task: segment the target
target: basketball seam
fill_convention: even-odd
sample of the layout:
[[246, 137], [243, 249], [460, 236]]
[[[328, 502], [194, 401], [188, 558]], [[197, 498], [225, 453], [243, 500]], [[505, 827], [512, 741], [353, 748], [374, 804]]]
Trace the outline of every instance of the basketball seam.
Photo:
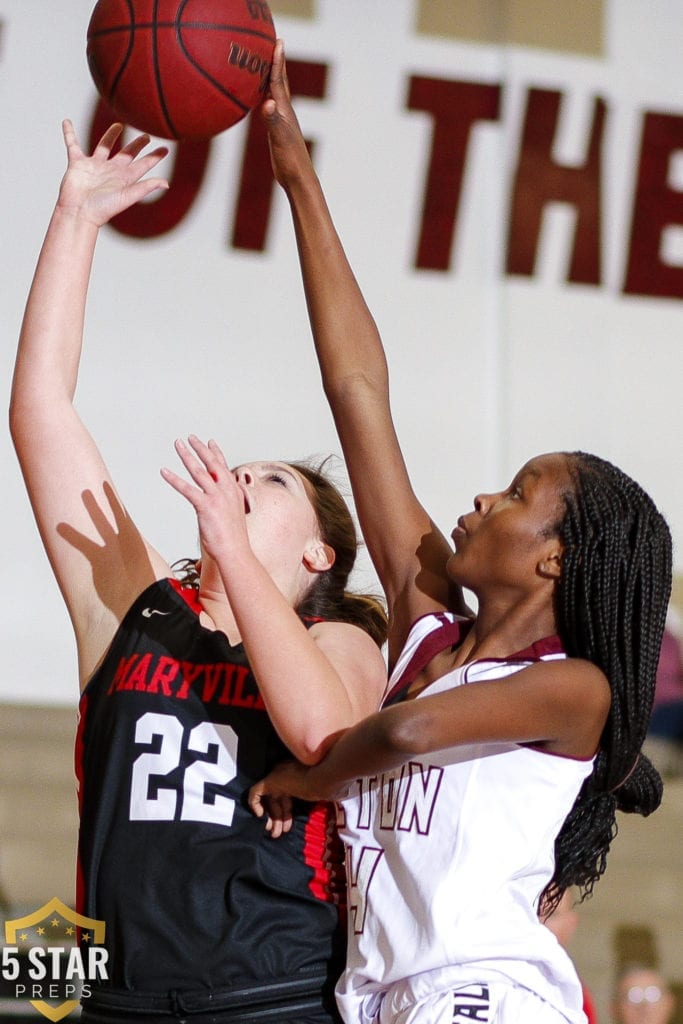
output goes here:
[[117, 86], [128, 63], [133, 50], [135, 36], [134, 33], [134, 12], [132, 4], [132, 0], [125, 0], [129, 11], [130, 27], [131, 28], [128, 49], [116, 75], [115, 75], [109, 95], [109, 99], [112, 100], [115, 94]]
[[[193, 22], [184, 22], [179, 26], [181, 30], [194, 29], [210, 29], [216, 31], [237, 33], [254, 37], [273, 43], [272, 35], [250, 28], [245, 28], [241, 26], [221, 23]], [[124, 32], [130, 32], [133, 36], [136, 31], [155, 29], [170, 29], [179, 27], [177, 21], [162, 22], [142, 22], [134, 24], [112, 26], [92, 31], [89, 35], [89, 39], [96, 39], [103, 36]]]
[[246, 104], [241, 101], [215, 79], [199, 64], [198, 64], [187, 50], [183, 41], [180, 33], [177, 34], [178, 43], [190, 65], [223, 96], [235, 104], [244, 114], [248, 113], [251, 108]]
[[152, 34], [152, 54], [154, 70], [154, 75], [157, 87], [158, 96], [163, 116], [168, 126], [170, 133], [173, 137], [177, 137], [178, 134], [169, 113], [162, 85], [158, 56], [157, 33], [160, 27], [158, 23], [156, 15], [158, 10], [158, 4], [159, 0], [154, 0], [154, 26]]

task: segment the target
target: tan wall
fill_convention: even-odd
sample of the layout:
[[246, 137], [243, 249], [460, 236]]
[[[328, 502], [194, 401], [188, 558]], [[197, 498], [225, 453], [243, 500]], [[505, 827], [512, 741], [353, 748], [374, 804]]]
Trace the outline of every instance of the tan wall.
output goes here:
[[648, 820], [636, 815], [619, 815], [619, 832], [610, 851], [606, 873], [595, 888], [594, 895], [579, 908], [580, 921], [570, 951], [584, 982], [593, 993], [600, 1013], [600, 1024], [609, 1022], [608, 1007], [614, 968], [621, 952], [622, 960], [651, 958], [669, 980], [683, 983], [683, 779], [667, 780], [662, 806]]
[[73, 753], [76, 718], [75, 708], [0, 705], [0, 885], [12, 910], [36, 909], [53, 896], [57, 896], [69, 905], [73, 905], [75, 894], [75, 862], [77, 815], [77, 800]]

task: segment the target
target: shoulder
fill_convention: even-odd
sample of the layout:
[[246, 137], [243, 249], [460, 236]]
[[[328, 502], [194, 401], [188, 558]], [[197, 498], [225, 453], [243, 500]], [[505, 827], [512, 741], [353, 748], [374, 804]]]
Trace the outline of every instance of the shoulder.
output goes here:
[[547, 735], [547, 750], [576, 758], [588, 758], [595, 754], [611, 705], [611, 690], [608, 678], [600, 668], [586, 659], [572, 657], [558, 660], [541, 660], [521, 670], [516, 676], [521, 690], [520, 695], [528, 705], [535, 706], [539, 714], [555, 724], [554, 731]]
[[599, 667], [586, 659], [571, 657], [563, 658], [542, 658], [530, 664], [520, 666], [520, 671], [513, 677], [521, 685], [542, 693], [546, 691], [555, 703], [576, 706], [576, 701], [585, 702], [598, 711], [602, 707], [608, 709], [611, 701], [611, 689], [606, 675]]
[[335, 667], [344, 681], [347, 689], [361, 692], [368, 697], [369, 710], [376, 710], [386, 688], [387, 678], [386, 664], [382, 653], [375, 642], [365, 630], [355, 624], [333, 621], [321, 621], [313, 624], [310, 628], [310, 635]]
[[577, 686], [587, 686], [601, 690], [605, 688], [609, 691], [609, 683], [606, 675], [599, 667], [592, 662], [584, 658], [565, 656], [567, 657], [541, 657], [524, 667], [523, 672], [546, 677], [558, 681], [563, 681], [566, 685]]
[[357, 657], [364, 658], [369, 657], [372, 651], [372, 662], [384, 665], [384, 660], [380, 650], [375, 642], [367, 632], [359, 626], [346, 622], [327, 620], [320, 620], [312, 623], [309, 627], [310, 634], [319, 646], [326, 649], [338, 649], [347, 651]]

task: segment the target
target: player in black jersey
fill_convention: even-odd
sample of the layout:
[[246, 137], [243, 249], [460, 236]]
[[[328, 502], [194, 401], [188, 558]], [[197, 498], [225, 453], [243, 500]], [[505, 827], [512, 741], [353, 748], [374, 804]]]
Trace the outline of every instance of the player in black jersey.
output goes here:
[[36, 269], [22, 328], [11, 405], [12, 434], [42, 538], [75, 628], [82, 694], [76, 758], [81, 816], [78, 874], [80, 911], [105, 923], [109, 973], [84, 1001], [83, 1021], [145, 1020], [326, 1022], [336, 1019], [331, 992], [344, 958], [339, 916], [341, 859], [328, 806], [301, 804], [286, 847], [274, 843], [245, 804], [249, 787], [287, 755], [313, 765], [322, 757], [336, 734], [376, 708], [385, 685], [383, 610], [370, 599], [344, 593], [357, 546], [351, 518], [336, 488], [305, 466], [260, 461], [231, 470], [217, 445], [194, 438], [176, 444], [185, 476], [164, 470], [164, 476], [197, 510], [202, 560], [192, 587], [178, 583], [165, 559], [140, 535], [118, 495], [101, 455], [73, 406], [90, 269], [99, 227], [167, 182], [148, 176], [167, 151], [143, 152], [149, 137], [141, 136], [114, 152], [122, 126], [110, 127], [91, 156], [83, 155], [69, 121], [63, 124], [69, 163]]

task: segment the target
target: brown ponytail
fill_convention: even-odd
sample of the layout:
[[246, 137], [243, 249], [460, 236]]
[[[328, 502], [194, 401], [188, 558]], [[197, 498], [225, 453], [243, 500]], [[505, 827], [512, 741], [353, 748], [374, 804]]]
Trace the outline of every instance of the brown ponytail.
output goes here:
[[329, 620], [346, 622], [359, 626], [381, 647], [387, 637], [387, 616], [383, 603], [376, 595], [355, 593], [346, 589], [349, 576], [354, 566], [359, 544], [355, 526], [347, 505], [339, 490], [323, 472], [326, 459], [316, 467], [309, 462], [290, 462], [290, 466], [302, 475], [309, 485], [309, 495], [317, 518], [322, 540], [335, 551], [335, 561], [331, 568], [320, 574], [298, 609], [299, 614], [317, 616]]

